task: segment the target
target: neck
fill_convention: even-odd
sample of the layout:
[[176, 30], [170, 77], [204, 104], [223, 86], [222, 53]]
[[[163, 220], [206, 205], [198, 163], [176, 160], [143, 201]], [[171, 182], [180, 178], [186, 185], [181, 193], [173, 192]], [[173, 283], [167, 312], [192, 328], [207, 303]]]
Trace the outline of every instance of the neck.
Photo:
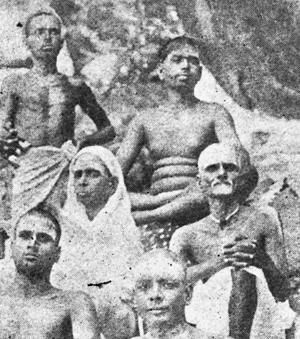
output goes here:
[[87, 215], [89, 220], [92, 221], [105, 206], [107, 202], [107, 201], [99, 203], [95, 206], [94, 204], [89, 204], [86, 206], [85, 207], [85, 211]]
[[189, 90], [183, 91], [177, 90], [173, 88], [167, 88], [167, 97], [169, 102], [172, 103], [180, 103], [187, 104], [189, 105], [199, 100], [194, 96], [194, 91]]
[[176, 319], [176, 322], [168, 323], [163, 322], [158, 325], [152, 326], [148, 326], [149, 331], [151, 335], [151, 338], [160, 339], [173, 339], [173, 338], [178, 336], [186, 330], [188, 325], [183, 317], [182, 319]]
[[40, 74], [44, 76], [51, 74], [55, 74], [58, 73], [56, 65], [57, 60], [56, 56], [55, 58], [43, 59], [38, 59], [34, 58], [34, 65], [32, 70], [35, 72]]
[[12, 288], [16, 291], [16, 293], [20, 294], [26, 297], [32, 297], [38, 295], [51, 289], [53, 287], [50, 283], [50, 275], [51, 269], [48, 270], [50, 271], [37, 273], [28, 274], [18, 271], [16, 273]]
[[239, 205], [237, 201], [235, 201], [233, 197], [209, 197], [209, 200], [210, 212], [213, 217], [221, 221], [226, 220], [227, 215], [228, 216], [232, 213], [237, 209]]

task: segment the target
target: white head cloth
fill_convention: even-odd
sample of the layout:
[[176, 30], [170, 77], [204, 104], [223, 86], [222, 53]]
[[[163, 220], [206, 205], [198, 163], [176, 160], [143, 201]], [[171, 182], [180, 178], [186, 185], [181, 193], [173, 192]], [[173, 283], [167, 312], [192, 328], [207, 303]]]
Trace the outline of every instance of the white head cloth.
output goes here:
[[[73, 160], [70, 167], [70, 174], [68, 186], [68, 198], [62, 216], [62, 255], [57, 267], [61, 266], [61, 279], [65, 280], [66, 284], [62, 284], [70, 288], [70, 279], [73, 280], [73, 287], [79, 289], [85, 289], [88, 283], [97, 283], [114, 280], [130, 271], [132, 265], [138, 258], [142, 252], [142, 247], [138, 230], [131, 215], [131, 206], [125, 185], [121, 168], [115, 156], [108, 150], [100, 146], [86, 147], [78, 153]], [[92, 154], [99, 158], [108, 169], [112, 175], [118, 178], [118, 185], [116, 191], [109, 199], [106, 205], [91, 222], [88, 218], [83, 205], [77, 201], [74, 189], [74, 165], [77, 159], [84, 154]], [[58, 281], [59, 286], [64, 287]]]

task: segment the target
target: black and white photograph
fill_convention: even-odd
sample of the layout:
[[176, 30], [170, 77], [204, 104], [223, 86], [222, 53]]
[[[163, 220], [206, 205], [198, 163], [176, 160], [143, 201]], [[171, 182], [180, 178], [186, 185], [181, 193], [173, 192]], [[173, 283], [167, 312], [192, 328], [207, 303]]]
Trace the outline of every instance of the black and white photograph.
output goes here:
[[300, 0], [0, 0], [0, 339], [300, 339]]

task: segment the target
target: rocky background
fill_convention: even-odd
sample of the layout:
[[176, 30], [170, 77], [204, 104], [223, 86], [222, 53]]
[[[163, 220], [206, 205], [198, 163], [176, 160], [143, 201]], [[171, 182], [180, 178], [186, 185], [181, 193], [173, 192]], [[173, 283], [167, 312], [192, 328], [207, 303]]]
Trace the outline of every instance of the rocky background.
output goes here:
[[[289, 249], [300, 248], [299, 196], [300, 192], [300, 107], [300, 6], [298, 0], [164, 0], [35, 0], [0, 0], [1, 28], [0, 60], [2, 77], [12, 71], [8, 66], [18, 67], [15, 71], [25, 72], [28, 65], [28, 53], [22, 39], [22, 27], [27, 14], [42, 3], [52, 6], [63, 19], [66, 30], [66, 44], [58, 62], [60, 71], [67, 74], [83, 77], [92, 87], [102, 105], [107, 111], [117, 131], [120, 141], [126, 130], [126, 126], [139, 110], [157, 106], [164, 99], [155, 81], [156, 52], [159, 44], [169, 38], [187, 33], [197, 38], [201, 46], [201, 59], [204, 66], [203, 76], [194, 93], [201, 99], [222, 104], [232, 113], [241, 140], [248, 150], [260, 173], [260, 184], [253, 197], [264, 196], [267, 202], [277, 207], [287, 229], [288, 248], [291, 267], [298, 254]], [[77, 132], [79, 136], [94, 129], [93, 125], [78, 112]]]

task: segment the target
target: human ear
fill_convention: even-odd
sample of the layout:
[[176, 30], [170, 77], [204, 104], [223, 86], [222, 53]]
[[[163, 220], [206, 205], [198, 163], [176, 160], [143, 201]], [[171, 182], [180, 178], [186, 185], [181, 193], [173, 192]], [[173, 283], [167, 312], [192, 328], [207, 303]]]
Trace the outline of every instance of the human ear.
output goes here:
[[116, 189], [119, 183], [119, 181], [118, 177], [114, 176], [110, 179], [111, 181], [111, 183], [112, 187]]
[[202, 72], [203, 68], [200, 64], [198, 72], [198, 80], [199, 82], [202, 76]]
[[59, 245], [56, 250], [56, 252], [54, 256], [54, 261], [56, 264], [59, 260], [61, 255], [61, 248]]
[[158, 76], [161, 81], [164, 80], [164, 71], [162, 63], [159, 63], [159, 64], [157, 68], [157, 74]]
[[184, 294], [185, 296], [185, 305], [189, 305], [191, 301], [193, 294], [193, 288], [192, 284], [187, 284], [185, 288]]

